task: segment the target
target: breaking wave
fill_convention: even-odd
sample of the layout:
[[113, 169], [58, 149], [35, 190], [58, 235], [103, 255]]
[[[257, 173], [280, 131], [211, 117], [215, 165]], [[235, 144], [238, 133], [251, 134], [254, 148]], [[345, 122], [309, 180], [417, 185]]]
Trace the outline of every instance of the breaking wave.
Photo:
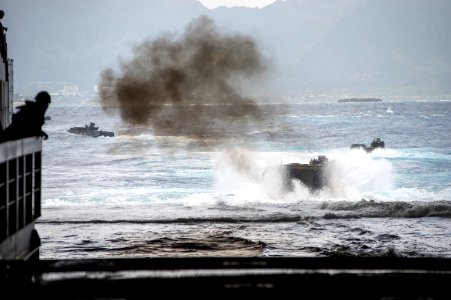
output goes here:
[[332, 211], [325, 213], [323, 217], [327, 219], [358, 218], [385, 218], [389, 217], [394, 218], [411, 218], [434, 217], [451, 218], [451, 201], [419, 202], [380, 202], [369, 200], [362, 200], [357, 202], [348, 202], [344, 201], [340, 202], [324, 202], [320, 205], [320, 209]]
[[301, 220], [301, 217], [296, 215], [288, 215], [278, 214], [274, 216], [250, 217], [243, 216], [235, 217], [202, 217], [198, 218], [194, 217], [167, 219], [154, 219], [150, 220], [136, 219], [123, 219], [109, 220], [101, 219], [79, 220], [40, 220], [36, 223], [47, 224], [119, 224], [123, 223], [130, 224], [191, 224], [214, 223], [276, 223], [297, 222]]

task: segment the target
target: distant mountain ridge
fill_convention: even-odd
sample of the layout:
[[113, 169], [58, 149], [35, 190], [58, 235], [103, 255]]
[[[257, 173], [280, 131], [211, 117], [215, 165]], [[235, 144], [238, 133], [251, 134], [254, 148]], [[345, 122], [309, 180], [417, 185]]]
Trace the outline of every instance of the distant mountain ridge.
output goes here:
[[347, 98], [345, 99], [340, 99], [336, 102], [381, 102], [382, 100], [383, 99], [375, 98]]
[[451, 95], [451, 17], [451, 0], [380, 0], [376, 1], [356, 0], [280, 0], [262, 9], [240, 8], [221, 8], [210, 10], [195, 0], [131, 0], [126, 2], [117, 0], [33, 0], [13, 0], [3, 4], [6, 15], [2, 23], [8, 27], [9, 54], [15, 61], [16, 90], [22, 88], [32, 82], [58, 82], [65, 81], [90, 86], [97, 84], [100, 72], [105, 68], [117, 65], [119, 57], [128, 57], [132, 46], [146, 38], [156, 37], [160, 32], [180, 32], [190, 21], [201, 15], [208, 15], [228, 31], [252, 35], [259, 44], [262, 52], [269, 60], [271, 66], [264, 84], [252, 87], [255, 94], [300, 95], [311, 93], [327, 93], [365, 95]]

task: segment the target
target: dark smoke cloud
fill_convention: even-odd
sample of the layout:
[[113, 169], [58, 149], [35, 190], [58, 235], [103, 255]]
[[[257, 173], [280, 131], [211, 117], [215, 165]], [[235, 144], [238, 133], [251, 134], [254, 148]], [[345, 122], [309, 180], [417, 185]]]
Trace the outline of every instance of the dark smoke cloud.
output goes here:
[[134, 48], [134, 57], [129, 61], [120, 63], [120, 72], [116, 74], [112, 69], [103, 71], [100, 85], [101, 101], [104, 108], [117, 107], [123, 120], [132, 125], [150, 125], [156, 135], [165, 135], [186, 136], [198, 138], [213, 137], [220, 137], [231, 133], [237, 120], [243, 126], [262, 118], [262, 113], [257, 104], [252, 99], [242, 96], [234, 88], [233, 84], [260, 74], [265, 68], [255, 42], [249, 37], [242, 35], [229, 35], [221, 33], [210, 18], [200, 17], [189, 24], [180, 38], [167, 35], [152, 41], [146, 41]]

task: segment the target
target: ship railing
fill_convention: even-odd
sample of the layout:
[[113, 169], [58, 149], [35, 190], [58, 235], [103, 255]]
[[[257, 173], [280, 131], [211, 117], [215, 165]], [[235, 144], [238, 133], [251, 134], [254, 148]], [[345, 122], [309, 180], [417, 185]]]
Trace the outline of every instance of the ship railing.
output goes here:
[[[41, 179], [42, 175], [41, 168], [42, 144], [42, 138], [38, 137], [30, 137], [26, 138], [0, 143], [0, 244], [8, 239], [13, 239], [23, 229], [28, 232], [34, 229], [34, 222], [41, 214]], [[18, 251], [26, 252], [32, 249], [16, 249], [16, 257], [19, 255]]]

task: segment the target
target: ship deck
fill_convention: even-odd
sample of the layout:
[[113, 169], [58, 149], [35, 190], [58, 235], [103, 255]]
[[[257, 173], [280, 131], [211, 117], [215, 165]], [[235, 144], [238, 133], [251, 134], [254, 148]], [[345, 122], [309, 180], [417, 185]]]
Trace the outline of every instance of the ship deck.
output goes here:
[[193, 297], [198, 298], [229, 295], [250, 295], [257, 297], [292, 295], [310, 299], [449, 299], [449, 284], [451, 280], [451, 260], [444, 258], [354, 257], [260, 257], [250, 258], [238, 257], [178, 258], [111, 259], [73, 260], [44, 260], [31, 262], [17, 261], [0, 261], [0, 287], [5, 294], [14, 295], [18, 299], [31, 293], [34, 297], [48, 299], [143, 299], [155, 295]]

